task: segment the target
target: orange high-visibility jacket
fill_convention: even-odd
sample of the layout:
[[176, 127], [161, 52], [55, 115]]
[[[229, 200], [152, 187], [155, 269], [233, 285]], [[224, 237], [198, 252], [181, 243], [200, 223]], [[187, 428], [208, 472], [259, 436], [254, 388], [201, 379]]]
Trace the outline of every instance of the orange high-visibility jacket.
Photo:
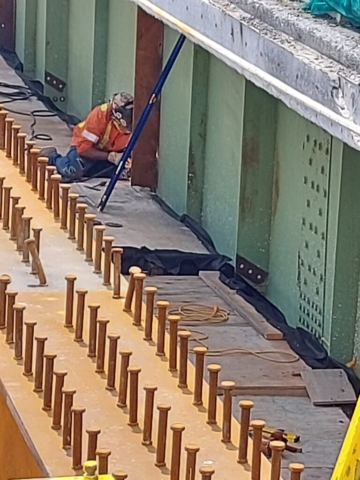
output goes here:
[[74, 129], [71, 145], [77, 147], [78, 152], [80, 155], [90, 148], [95, 147], [107, 152], [119, 152], [125, 148], [130, 138], [130, 134], [125, 134], [121, 132], [117, 124], [111, 118], [109, 104], [104, 104], [94, 108], [87, 117], [86, 120], [78, 124]]

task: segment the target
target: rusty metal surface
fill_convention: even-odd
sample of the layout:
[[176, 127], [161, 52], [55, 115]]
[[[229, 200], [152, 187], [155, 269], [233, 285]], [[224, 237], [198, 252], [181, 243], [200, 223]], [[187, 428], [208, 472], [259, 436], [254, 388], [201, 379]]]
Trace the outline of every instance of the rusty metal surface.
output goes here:
[[[137, 47], [135, 73], [135, 103], [134, 107], [135, 123], [137, 122], [141, 113], [149, 98], [161, 72], [162, 66], [162, 60], [163, 24], [146, 13], [142, 10], [138, 8], [137, 27]], [[160, 106], [159, 103], [153, 107], [153, 111], [141, 136], [134, 150], [133, 156], [132, 175], [132, 184], [138, 186], [148, 187], [155, 191], [157, 184], [157, 154], [159, 142]]]
[[[249, 480], [251, 474], [248, 467], [236, 463], [239, 432], [238, 422], [233, 418], [233, 443], [225, 445], [221, 443], [221, 428], [211, 428], [206, 424], [207, 384], [204, 383], [204, 407], [197, 408], [193, 406], [194, 367], [188, 363], [188, 378], [189, 390], [179, 391], [177, 375], [169, 373], [167, 358], [155, 356], [155, 344], [143, 341], [143, 327], [133, 327], [131, 316], [122, 312], [122, 300], [113, 300], [111, 290], [102, 286], [100, 279], [92, 273], [92, 268], [60, 229], [60, 225], [54, 221], [53, 217], [8, 160], [0, 153], [1, 170], [7, 178], [6, 183], [21, 195], [21, 199], [39, 224], [43, 227], [44, 246], [42, 252], [43, 261], [49, 280], [49, 287], [35, 290], [28, 283], [29, 275], [4, 231], [0, 230], [1, 260], [3, 269], [12, 275], [12, 287], [18, 291], [18, 302], [26, 304], [25, 320], [36, 320], [36, 335], [47, 335], [46, 351], [56, 352], [55, 369], [68, 371], [65, 386], [76, 388], [75, 405], [86, 407], [84, 428], [99, 425], [102, 429], [99, 446], [111, 449], [110, 465], [111, 471], [121, 468], [127, 471], [130, 478], [142, 478], [153, 479], [168, 478], [169, 468], [158, 469], [154, 465], [154, 448], [141, 446], [144, 405], [143, 385], [151, 382], [157, 385], [156, 403], [167, 403], [171, 405], [169, 424], [182, 421], [185, 426], [183, 445], [196, 442], [200, 447], [198, 466], [211, 463], [218, 472], [219, 478], [231, 478], [234, 474], [242, 480]], [[101, 304], [100, 316], [110, 320], [108, 332], [121, 335], [120, 347], [133, 349], [132, 364], [141, 366], [139, 398], [139, 427], [129, 428], [128, 424], [128, 412], [117, 407], [117, 392], [106, 391], [106, 375], [96, 375], [94, 362], [87, 357], [88, 321], [85, 317], [84, 335], [85, 343], [75, 343], [72, 331], [64, 328], [64, 308], [65, 288], [64, 273], [76, 273], [79, 279], [75, 287], [86, 287], [89, 291], [87, 302]], [[71, 475], [71, 460], [68, 453], [61, 449], [61, 438], [58, 433], [50, 428], [52, 420], [51, 414], [42, 411], [42, 394], [33, 393], [33, 378], [22, 376], [23, 362], [13, 360], [13, 348], [5, 344], [4, 335], [0, 332], [0, 376], [7, 395], [17, 413], [18, 418], [31, 441], [33, 450], [42, 460], [50, 476]], [[167, 461], [170, 465], [171, 447], [171, 434], [168, 438]], [[263, 459], [264, 476], [269, 476], [269, 462]], [[222, 403], [218, 400], [218, 419], [222, 419]], [[165, 352], [169, 351], [168, 335], [166, 335]], [[182, 457], [182, 471], [185, 467], [184, 451]], [[155, 320], [154, 339], [157, 336]], [[155, 420], [154, 440], [157, 434]], [[122, 289], [127, 287], [123, 278]]]

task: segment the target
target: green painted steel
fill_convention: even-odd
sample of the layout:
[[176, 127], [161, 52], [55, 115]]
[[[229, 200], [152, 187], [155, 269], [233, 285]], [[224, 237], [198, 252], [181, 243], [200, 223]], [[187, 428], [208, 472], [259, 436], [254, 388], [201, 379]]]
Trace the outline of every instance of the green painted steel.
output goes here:
[[[47, 0], [46, 13], [45, 69], [45, 78], [44, 93], [61, 109], [67, 110], [67, 100], [68, 86], [67, 82], [68, 66], [68, 42], [67, 42], [69, 31], [69, 4], [70, 0]], [[52, 77], [57, 78], [57, 85], [53, 85]], [[64, 86], [66, 87], [61, 90], [59, 89]], [[48, 75], [51, 75], [50, 79]]]
[[[187, 40], [171, 72], [163, 91], [161, 99], [161, 117], [160, 136], [158, 193], [178, 214], [186, 213], [187, 205], [188, 161], [190, 134], [191, 100], [193, 59], [193, 44]], [[164, 62], [166, 61], [178, 37], [178, 33], [166, 27], [164, 33]]]
[[35, 64], [35, 79], [43, 83], [45, 79], [46, 47], [46, 26], [47, 4], [47, 0], [37, 0], [36, 32], [36, 41]]
[[81, 118], [85, 117], [90, 110], [92, 106], [93, 64], [94, 38], [95, 8], [95, 0], [72, 0], [69, 4], [69, 33], [68, 40], [69, 44], [68, 53], [68, 99], [67, 108], [68, 112]]
[[244, 127], [243, 138], [239, 223], [237, 254], [266, 271], [269, 269], [269, 256], [271, 229], [272, 199], [272, 181], [274, 169], [276, 134], [277, 100], [266, 92], [258, 88], [250, 82], [246, 82], [245, 93]]
[[296, 114], [279, 102], [278, 113], [277, 141], [273, 201], [273, 217], [270, 252], [270, 271], [268, 293], [270, 299], [282, 310], [290, 324], [303, 326], [314, 334], [318, 339], [326, 342], [324, 336], [325, 266], [327, 222], [327, 210], [329, 191], [329, 177], [331, 146], [331, 137], [325, 132]]
[[81, 118], [85, 118], [94, 105], [102, 103], [105, 99], [108, 29], [109, 13], [107, 0], [71, 0], [69, 6], [69, 32], [68, 99], [68, 112]]
[[[360, 357], [359, 283], [360, 254], [360, 154], [335, 139], [250, 83], [207, 52], [187, 41], [162, 93], [159, 159], [159, 194], [178, 214], [187, 213], [200, 222], [212, 237], [219, 252], [229, 255], [234, 263], [237, 254], [242, 256], [269, 272], [268, 280], [260, 287], [285, 315], [290, 324], [308, 329], [340, 360], [348, 361], [354, 353]], [[44, 83], [46, 70], [67, 82], [64, 102], [60, 102], [60, 93], [48, 85], [44, 91], [63, 108], [82, 118], [93, 106], [119, 90], [134, 91], [134, 78], [137, 10], [134, 4], [126, 0], [17, 0], [17, 21], [16, 44], [17, 52], [26, 72]], [[164, 45], [164, 63], [178, 37], [178, 33], [165, 26]]]
[[23, 71], [31, 77], [35, 77], [36, 49], [36, 40], [37, 8], [37, 0], [17, 0], [16, 5], [16, 51], [19, 58], [23, 65]]
[[26, 12], [27, 0], [16, 0], [16, 28], [15, 43], [15, 47], [17, 54], [19, 58], [22, 63], [24, 62], [25, 55], [26, 27]]
[[199, 222], [201, 222], [203, 199], [204, 178], [206, 155], [206, 133], [207, 125], [208, 95], [210, 54], [199, 46], [194, 45], [193, 77], [192, 86], [190, 133], [188, 186], [187, 213], [193, 218]]
[[353, 354], [359, 359], [360, 350], [358, 341], [355, 342], [355, 352], [354, 349], [354, 338], [358, 313], [358, 299], [360, 264], [360, 191], [359, 187], [360, 179], [360, 153], [336, 140], [332, 140], [337, 147], [333, 149], [329, 204], [328, 239], [326, 269], [326, 317], [331, 320], [328, 336], [330, 352], [336, 358], [344, 362], [351, 361]]
[[94, 105], [101, 103], [106, 100], [106, 87], [107, 65], [108, 32], [109, 14], [109, 0], [95, 0], [95, 15], [94, 38], [93, 63], [92, 86], [92, 100], [91, 104]]
[[211, 236], [219, 252], [227, 255], [233, 260], [235, 259], [237, 247], [239, 208], [243, 119], [245, 87], [245, 79], [214, 57], [211, 57], [210, 64], [208, 97], [209, 95], [206, 137], [206, 153], [202, 217], [202, 224]]
[[120, 90], [134, 93], [135, 52], [137, 8], [134, 4], [126, 0], [109, 0], [108, 48], [107, 59], [106, 92], [107, 96], [111, 96], [114, 93]]

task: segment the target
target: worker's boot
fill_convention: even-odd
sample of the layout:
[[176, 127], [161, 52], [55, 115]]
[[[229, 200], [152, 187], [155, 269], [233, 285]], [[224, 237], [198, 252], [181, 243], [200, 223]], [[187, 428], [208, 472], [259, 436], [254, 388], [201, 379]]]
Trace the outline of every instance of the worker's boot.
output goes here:
[[49, 158], [52, 154], [56, 154], [57, 153], [57, 149], [54, 147], [46, 147], [42, 149], [41, 150], [39, 154], [40, 157], [45, 157]]

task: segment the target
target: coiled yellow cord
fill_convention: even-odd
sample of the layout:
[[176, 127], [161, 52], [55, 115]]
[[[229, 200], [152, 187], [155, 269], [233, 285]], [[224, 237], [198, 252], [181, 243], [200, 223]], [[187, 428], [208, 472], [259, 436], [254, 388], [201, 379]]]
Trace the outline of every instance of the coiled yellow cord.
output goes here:
[[[191, 328], [191, 324], [205, 323], [210, 324], [218, 324], [227, 322], [231, 313], [227, 309], [216, 306], [215, 307], [199, 304], [187, 304], [169, 310], [169, 315], [177, 315], [181, 317], [181, 322], [192, 334], [190, 341], [195, 342], [199, 345], [207, 347], [205, 341], [210, 337], [203, 332]], [[251, 350], [240, 348], [230, 348], [228, 349], [220, 349], [212, 350], [208, 349], [207, 356], [218, 356], [243, 354], [252, 355], [274, 363], [285, 364], [296, 363], [300, 359], [295, 353], [283, 350]], [[191, 348], [189, 352], [194, 352]], [[182, 331], [186, 328], [180, 328]], [[284, 358], [275, 358], [280, 356]]]

